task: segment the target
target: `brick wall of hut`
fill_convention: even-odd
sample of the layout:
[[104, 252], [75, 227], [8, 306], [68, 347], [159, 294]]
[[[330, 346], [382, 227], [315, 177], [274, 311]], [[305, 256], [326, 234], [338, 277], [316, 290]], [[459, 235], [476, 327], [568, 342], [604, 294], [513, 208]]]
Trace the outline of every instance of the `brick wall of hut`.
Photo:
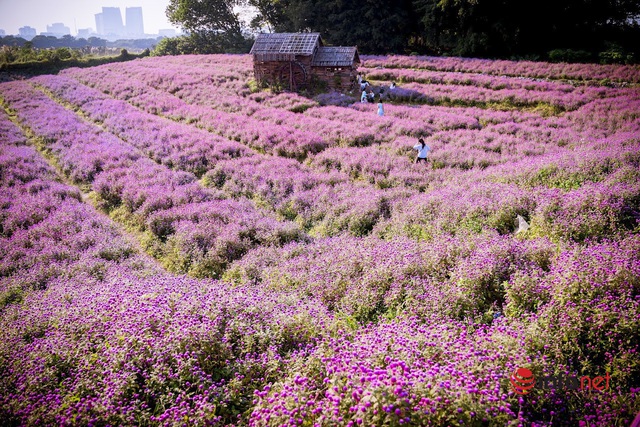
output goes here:
[[[357, 69], [354, 67], [337, 67], [311, 66], [311, 57], [299, 57], [295, 59], [306, 68], [307, 76], [307, 83], [311, 83], [311, 78], [325, 82], [329, 88], [336, 90], [350, 90], [354, 88], [357, 77]], [[264, 82], [273, 83], [278, 79], [280, 71], [283, 67], [287, 66], [289, 62], [271, 61], [254, 61], [254, 74], [259, 82]]]
[[[254, 61], [254, 74], [259, 82], [266, 82], [273, 83], [278, 79], [280, 71], [282, 68], [289, 65], [289, 61]], [[310, 80], [311, 76], [311, 56], [297, 56], [295, 60], [301, 64], [305, 69], [307, 73], [307, 79]]]
[[317, 79], [326, 82], [329, 88], [337, 90], [349, 90], [354, 89], [357, 78], [357, 70], [353, 67], [312, 67], [312, 74], [316, 80]]
[[257, 60], [254, 64], [254, 74], [257, 81], [262, 82], [273, 82], [277, 77], [279, 70], [282, 65], [282, 62], [257, 62]]

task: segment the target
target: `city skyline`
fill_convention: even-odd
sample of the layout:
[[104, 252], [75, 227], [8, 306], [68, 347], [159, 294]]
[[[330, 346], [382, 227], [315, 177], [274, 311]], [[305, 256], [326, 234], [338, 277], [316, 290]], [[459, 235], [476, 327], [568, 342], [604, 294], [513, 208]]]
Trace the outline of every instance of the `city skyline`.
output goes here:
[[94, 33], [98, 34], [98, 29], [96, 25], [96, 15], [101, 13], [103, 7], [110, 7], [119, 8], [123, 21], [126, 17], [126, 8], [142, 8], [142, 24], [145, 34], [158, 34], [163, 30], [171, 29], [179, 31], [178, 27], [171, 25], [165, 15], [165, 10], [170, 0], [92, 0], [81, 2], [66, 0], [61, 0], [55, 3], [42, 0], [24, 0], [17, 4], [8, 0], [0, 0], [0, 29], [4, 30], [6, 35], [19, 35], [19, 28], [26, 27], [34, 28], [38, 34], [45, 33], [49, 26], [60, 23], [69, 28], [72, 36], [77, 36], [80, 31], [90, 28]]

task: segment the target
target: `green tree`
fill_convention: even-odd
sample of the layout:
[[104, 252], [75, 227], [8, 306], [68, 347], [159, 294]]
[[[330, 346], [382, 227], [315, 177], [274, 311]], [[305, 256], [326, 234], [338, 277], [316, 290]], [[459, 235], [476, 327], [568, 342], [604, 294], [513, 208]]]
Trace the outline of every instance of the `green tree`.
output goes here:
[[415, 28], [416, 20], [411, 18], [413, 6], [410, 0], [391, 1], [387, 0], [323, 0], [248, 0], [248, 2], [258, 10], [258, 15], [254, 21], [254, 26], [261, 27], [265, 26], [274, 31], [313, 31], [322, 33], [323, 39], [330, 44], [339, 45], [357, 45], [362, 53], [388, 53], [405, 51], [412, 32]]
[[37, 35], [31, 40], [35, 48], [52, 48], [57, 46], [59, 42], [55, 36], [51, 36]]
[[287, 32], [293, 30], [293, 24], [287, 11], [291, 6], [291, 0], [248, 0], [244, 3], [252, 6], [257, 10], [257, 14], [251, 22], [251, 26], [254, 30], [266, 28], [269, 32]]
[[640, 3], [636, 0], [542, 0], [539, 4], [527, 11], [530, 20], [518, 19], [520, 33], [519, 37], [522, 50], [543, 53], [555, 48], [567, 48], [592, 50], [596, 48], [604, 48], [604, 42], [610, 37], [626, 39], [633, 17], [640, 15]]
[[418, 34], [421, 45], [430, 52], [467, 56], [503, 57], [514, 55], [545, 55], [550, 49], [565, 48], [591, 50], [605, 48], [605, 40], [630, 40], [633, 33], [633, 22], [640, 14], [640, 3], [636, 0], [540, 0], [533, 4], [524, 4], [515, 0], [414, 0], [413, 4], [420, 23]]
[[[640, 2], [636, 0], [539, 0], [535, 4], [512, 0], [216, 0], [172, 0], [166, 11], [172, 23], [180, 25], [191, 34], [189, 42], [181, 42], [182, 49], [191, 45], [196, 51], [211, 50], [228, 52], [242, 52], [247, 48], [240, 23], [232, 8], [238, 4], [254, 6], [258, 13], [251, 25], [255, 29], [283, 32], [313, 31], [321, 33], [326, 43], [336, 45], [357, 45], [361, 53], [421, 53], [487, 57], [546, 57], [549, 51], [559, 49], [569, 53], [583, 51], [595, 59], [602, 51], [604, 60], [615, 60], [622, 55], [627, 58], [639, 53], [640, 48], [636, 41], [640, 33], [640, 28], [636, 21], [640, 15]], [[614, 50], [608, 46], [620, 46]]]
[[24, 39], [20, 37], [16, 37], [12, 35], [1, 37], [0, 38], [0, 46], [23, 46], [27, 41]]
[[107, 41], [104, 39], [103, 39], [96, 37], [89, 37], [89, 39], [87, 41], [91, 47], [106, 47]]
[[413, 4], [421, 23], [420, 36], [424, 48], [431, 53], [464, 56], [500, 56], [515, 53], [518, 43], [518, 34], [517, 3], [511, 0], [414, 0]]
[[[169, 20], [172, 24], [180, 26], [189, 34], [187, 37], [195, 48], [193, 53], [242, 52], [247, 51], [247, 41], [243, 34], [241, 25], [237, 15], [232, 9], [240, 2], [235, 0], [171, 0], [165, 12]], [[182, 46], [186, 48], [189, 44], [183, 40]]]

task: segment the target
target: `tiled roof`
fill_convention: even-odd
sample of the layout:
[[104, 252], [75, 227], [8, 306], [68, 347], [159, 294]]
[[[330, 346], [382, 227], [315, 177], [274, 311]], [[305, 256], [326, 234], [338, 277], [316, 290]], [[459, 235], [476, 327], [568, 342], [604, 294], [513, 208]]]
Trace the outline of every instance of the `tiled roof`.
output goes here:
[[360, 62], [358, 53], [356, 47], [324, 47], [319, 47], [319, 48], [312, 62], [312, 66], [341, 67], [351, 66], [355, 62]]
[[259, 33], [250, 52], [258, 61], [291, 60], [297, 55], [313, 55], [316, 47], [323, 45], [319, 33]]

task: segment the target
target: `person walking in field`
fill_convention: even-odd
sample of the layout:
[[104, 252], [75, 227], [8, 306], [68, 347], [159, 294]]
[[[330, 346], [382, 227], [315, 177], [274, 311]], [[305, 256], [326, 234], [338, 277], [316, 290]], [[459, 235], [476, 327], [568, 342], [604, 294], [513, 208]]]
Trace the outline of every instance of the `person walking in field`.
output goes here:
[[424, 140], [420, 137], [419, 142], [419, 143], [414, 146], [413, 149], [416, 149], [418, 152], [417, 156], [415, 160], [415, 163], [424, 162], [426, 165], [427, 161], [427, 156], [430, 150], [431, 150], [429, 146], [425, 144]]
[[379, 116], [383, 116], [384, 114], [384, 110], [382, 102], [382, 98], [380, 97], [378, 101], [377, 108], [377, 115]]

